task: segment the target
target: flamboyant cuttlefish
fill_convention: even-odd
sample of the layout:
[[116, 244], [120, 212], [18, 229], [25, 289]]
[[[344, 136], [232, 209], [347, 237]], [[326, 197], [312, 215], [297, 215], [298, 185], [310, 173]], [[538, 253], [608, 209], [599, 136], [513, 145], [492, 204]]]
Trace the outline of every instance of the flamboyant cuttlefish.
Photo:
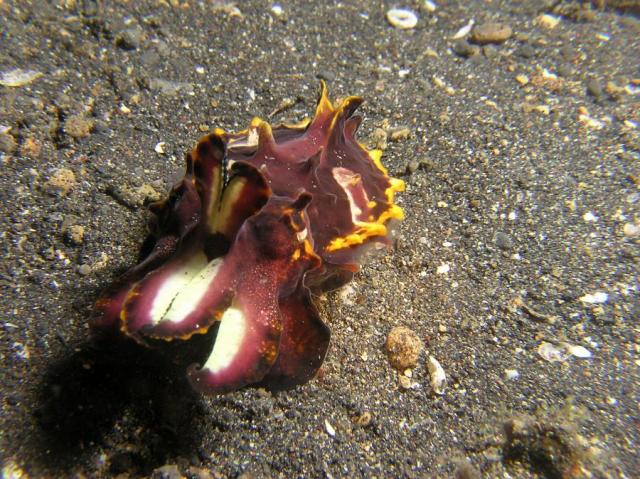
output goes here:
[[362, 119], [354, 113], [363, 99], [349, 96], [337, 107], [332, 106], [323, 82], [314, 118], [297, 124], [283, 124], [273, 127], [259, 118], [254, 119], [247, 130], [231, 134], [218, 129], [203, 138], [186, 157], [186, 172], [183, 180], [174, 186], [168, 198], [150, 206], [156, 217], [142, 262], [127, 272], [98, 300], [94, 329], [117, 331], [146, 345], [161, 341], [188, 341], [192, 336], [214, 332], [207, 359], [186, 369], [193, 388], [204, 393], [224, 393], [252, 384], [278, 390], [305, 383], [318, 371], [327, 351], [330, 334], [315, 308], [312, 295], [338, 287], [351, 280], [368, 245], [388, 242], [388, 223], [403, 216], [402, 210], [393, 202], [395, 193], [404, 189], [404, 182], [389, 177], [380, 160], [382, 151], [368, 150], [354, 138]]

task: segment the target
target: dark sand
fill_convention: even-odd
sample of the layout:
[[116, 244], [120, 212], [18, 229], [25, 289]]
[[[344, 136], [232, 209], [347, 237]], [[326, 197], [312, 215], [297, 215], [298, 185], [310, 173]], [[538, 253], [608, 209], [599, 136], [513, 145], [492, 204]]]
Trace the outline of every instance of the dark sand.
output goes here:
[[[281, 15], [266, 1], [237, 2], [240, 14], [213, 1], [4, 1], [0, 1], [0, 76], [16, 67], [42, 74], [23, 86], [0, 86], [2, 294], [0, 298], [1, 409], [0, 448], [4, 477], [116, 477], [286, 477], [635, 477], [640, 469], [638, 250], [640, 151], [640, 22], [627, 10], [581, 10], [577, 2], [441, 1], [433, 13], [420, 2], [406, 2], [420, 17], [415, 29], [395, 30], [384, 17], [394, 2], [281, 2]], [[144, 203], [165, 193], [182, 174], [182, 156], [209, 128], [243, 129], [255, 115], [264, 117], [283, 106], [271, 121], [299, 120], [313, 111], [320, 77], [326, 79], [333, 98], [356, 94], [365, 98], [360, 139], [371, 146], [376, 128], [408, 128], [409, 136], [388, 144], [382, 161], [408, 184], [399, 201], [407, 217], [396, 229], [396, 249], [373, 256], [349, 288], [317, 301], [334, 336], [320, 377], [299, 389], [275, 395], [255, 389], [207, 399], [191, 393], [180, 373], [149, 354], [91, 343], [87, 323], [98, 292], [135, 261], [150, 218]], [[426, 347], [410, 379], [402, 379], [387, 361], [383, 345], [391, 328], [402, 325], [414, 330]], [[470, 20], [506, 22], [514, 32], [506, 42], [482, 48], [457, 43], [450, 38]], [[591, 357], [549, 362], [537, 353], [542, 342], [583, 346]], [[449, 380], [443, 395], [433, 394], [427, 364], [429, 355], [439, 360]], [[555, 28], [546, 28], [534, 19], [557, 3], [563, 15]]]

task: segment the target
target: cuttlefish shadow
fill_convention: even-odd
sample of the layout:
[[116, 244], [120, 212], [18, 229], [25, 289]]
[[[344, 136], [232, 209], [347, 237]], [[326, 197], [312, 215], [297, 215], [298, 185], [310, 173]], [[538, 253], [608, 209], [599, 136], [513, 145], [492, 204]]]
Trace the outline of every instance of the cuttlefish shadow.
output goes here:
[[[96, 338], [75, 348], [71, 354], [50, 366], [39, 387], [37, 404], [34, 413], [39, 427], [32, 445], [43, 453], [37, 454], [46, 469], [64, 471], [83, 456], [90, 456], [103, 446], [115, 446], [119, 434], [123, 435], [123, 444], [132, 430], [136, 431], [135, 448], [124, 453], [127, 457], [118, 459], [140, 474], [148, 473], [172, 457], [193, 455], [202, 443], [200, 424], [204, 424], [203, 418], [209, 414], [201, 400], [201, 396], [194, 392], [184, 374], [185, 365], [202, 359], [183, 348], [167, 356], [166, 349], [184, 345], [163, 345], [164, 352], [153, 348], [141, 348], [131, 340], [115, 340], [111, 338]], [[211, 335], [194, 338], [196, 342], [211, 342]], [[117, 425], [123, 425], [121, 433]]]

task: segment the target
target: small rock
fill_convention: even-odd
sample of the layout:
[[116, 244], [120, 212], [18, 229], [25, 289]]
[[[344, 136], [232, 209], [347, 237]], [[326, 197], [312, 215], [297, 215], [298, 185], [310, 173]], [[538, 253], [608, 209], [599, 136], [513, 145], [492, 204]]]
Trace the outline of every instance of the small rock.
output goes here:
[[498, 52], [497, 48], [493, 45], [489, 44], [482, 47], [482, 51], [484, 55], [487, 59], [490, 59], [494, 58], [498, 56]]
[[427, 12], [432, 13], [436, 11], [437, 7], [437, 6], [433, 1], [429, 0], [425, 0], [424, 3], [423, 7]]
[[415, 367], [423, 347], [422, 342], [415, 332], [408, 328], [404, 327], [396, 327], [391, 330], [389, 334], [385, 345], [388, 358], [393, 367], [403, 372], [405, 369]]
[[418, 19], [417, 15], [412, 11], [408, 9], [398, 8], [393, 8], [387, 11], [386, 17], [389, 23], [396, 28], [401, 29], [412, 29], [417, 25]]
[[503, 250], [511, 250], [513, 247], [513, 241], [510, 236], [502, 232], [498, 232], [495, 236], [495, 242], [497, 247]]
[[626, 237], [630, 237], [631, 238], [636, 237], [640, 235], [640, 226], [637, 225], [633, 223], [626, 223], [623, 227], [623, 233]]
[[146, 183], [135, 189], [125, 185], [121, 187], [110, 187], [108, 191], [116, 200], [125, 205], [132, 208], [136, 208], [148, 203], [157, 201], [163, 197], [152, 185]]
[[424, 159], [419, 162], [422, 169], [426, 171], [430, 171], [434, 169], [435, 165], [434, 161], [428, 158]]
[[149, 80], [149, 87], [153, 90], [159, 90], [162, 94], [171, 95], [175, 95], [182, 91], [189, 93], [194, 91], [193, 83], [185, 82], [178, 82], [170, 81], [158, 78], [153, 78]]
[[81, 225], [71, 225], [65, 232], [64, 236], [67, 241], [73, 245], [79, 245], [83, 243], [85, 231], [85, 227]]
[[124, 50], [134, 50], [140, 47], [144, 39], [144, 32], [141, 27], [137, 26], [137, 27], [128, 28], [117, 34], [115, 41], [116, 46]]
[[0, 152], [8, 154], [12, 154], [17, 151], [18, 145], [14, 137], [7, 133], [2, 133], [0, 136]]
[[372, 415], [370, 412], [366, 411], [360, 415], [354, 418], [353, 421], [356, 425], [363, 427], [367, 426], [371, 423], [372, 419]]
[[481, 479], [482, 475], [473, 465], [466, 460], [463, 460], [458, 466], [455, 472], [455, 479]]
[[558, 25], [562, 18], [548, 14], [541, 14], [534, 20], [534, 24], [542, 28], [549, 29], [554, 29]]
[[22, 143], [21, 147], [21, 151], [22, 155], [32, 158], [38, 158], [41, 152], [42, 146], [38, 141], [30, 137]]
[[78, 273], [82, 276], [86, 276], [90, 274], [91, 274], [92, 270], [91, 266], [87, 264], [83, 264], [78, 267]]
[[191, 479], [214, 479], [214, 477], [208, 469], [192, 466], [187, 469], [187, 476]]
[[65, 168], [57, 169], [45, 184], [45, 189], [48, 193], [61, 196], [65, 196], [71, 189], [75, 185], [76, 181], [75, 175], [73, 171]]
[[452, 48], [455, 53], [460, 56], [467, 58], [481, 54], [480, 53], [480, 48], [476, 45], [471, 45], [465, 40], [462, 39], [455, 42]]
[[471, 35], [471, 41], [478, 44], [502, 43], [512, 36], [513, 32], [509, 25], [501, 23], [494, 23], [492, 22], [479, 25], [473, 28]]
[[64, 131], [70, 136], [74, 138], [83, 138], [89, 136], [93, 130], [95, 126], [95, 122], [91, 119], [87, 119], [84, 115], [73, 115], [66, 120], [64, 124]]
[[600, 83], [597, 79], [593, 78], [589, 78], [586, 84], [587, 92], [593, 97], [598, 100], [603, 97], [603, 89]]
[[528, 43], [526, 43], [522, 45], [515, 51], [517, 55], [523, 58], [528, 59], [535, 57], [536, 53], [536, 52], [533, 46]]
[[406, 168], [405, 170], [407, 174], [412, 174], [419, 169], [420, 165], [418, 161], [414, 160], [411, 160], [408, 164], [407, 162]]
[[165, 465], [154, 470], [151, 475], [151, 479], [184, 479], [184, 476], [180, 472], [176, 464], [172, 465]]
[[404, 390], [407, 390], [412, 388], [412, 381], [409, 377], [402, 375], [400, 376], [399, 377], [399, 387]]
[[372, 134], [372, 139], [374, 143], [374, 148], [384, 151], [387, 147], [387, 143], [388, 135], [386, 131], [382, 128], [376, 128]]
[[409, 138], [411, 134], [411, 130], [406, 127], [402, 127], [393, 129], [389, 133], [389, 140], [393, 142], [397, 142], [405, 140]]

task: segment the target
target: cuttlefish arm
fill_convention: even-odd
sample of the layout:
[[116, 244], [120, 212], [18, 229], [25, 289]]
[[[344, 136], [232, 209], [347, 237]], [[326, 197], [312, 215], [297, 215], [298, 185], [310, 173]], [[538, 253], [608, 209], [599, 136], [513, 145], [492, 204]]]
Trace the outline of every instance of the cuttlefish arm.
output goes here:
[[[304, 274], [310, 269], [317, 267], [319, 262], [303, 233], [305, 225], [303, 218], [304, 210], [311, 198], [308, 194], [294, 201], [272, 198], [262, 211], [247, 220], [238, 233], [235, 243], [223, 261], [230, 266], [236, 283], [230, 305], [221, 313], [216, 338], [210, 354], [201, 364], [194, 364], [188, 370], [188, 376], [195, 390], [208, 393], [219, 393], [231, 391], [243, 386], [257, 383], [268, 375], [278, 360], [281, 350], [285, 352], [283, 358], [294, 357], [291, 342], [282, 333], [299, 330], [291, 322], [298, 319], [297, 313], [309, 306], [304, 304], [300, 310], [294, 303], [303, 296], [291, 293], [298, 291], [296, 285], [301, 284]], [[292, 299], [280, 301], [283, 297]]]
[[294, 293], [280, 302], [280, 308], [283, 326], [278, 355], [274, 364], [258, 385], [263, 386], [275, 391], [287, 389], [305, 383], [315, 376], [326, 355], [330, 339], [330, 329], [322, 322], [306, 287], [300, 284]]

